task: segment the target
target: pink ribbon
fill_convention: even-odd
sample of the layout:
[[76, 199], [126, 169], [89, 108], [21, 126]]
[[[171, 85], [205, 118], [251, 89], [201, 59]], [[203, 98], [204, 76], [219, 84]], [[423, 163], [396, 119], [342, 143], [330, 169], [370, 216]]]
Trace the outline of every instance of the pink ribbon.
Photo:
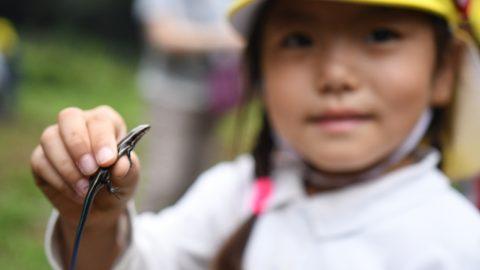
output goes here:
[[263, 177], [257, 178], [254, 184], [253, 196], [252, 205], [252, 211], [254, 215], [259, 215], [263, 213], [266, 207], [267, 203], [268, 200], [272, 192], [273, 188], [273, 183], [270, 177], [266, 176], [268, 177]]

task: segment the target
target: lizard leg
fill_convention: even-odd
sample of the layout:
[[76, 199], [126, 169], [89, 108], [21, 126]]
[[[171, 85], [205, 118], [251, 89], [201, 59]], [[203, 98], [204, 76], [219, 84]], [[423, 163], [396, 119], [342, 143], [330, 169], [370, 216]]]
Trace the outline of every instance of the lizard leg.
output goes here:
[[131, 158], [131, 153], [133, 150], [133, 148], [132, 148], [128, 150], [126, 154], [127, 157], [129, 161], [129, 170], [131, 169], [133, 164]]
[[119, 192], [119, 188], [118, 187], [114, 187], [110, 179], [110, 174], [107, 178], [105, 183], [108, 189], [109, 193], [113, 194], [118, 199], [120, 199], [117, 193]]

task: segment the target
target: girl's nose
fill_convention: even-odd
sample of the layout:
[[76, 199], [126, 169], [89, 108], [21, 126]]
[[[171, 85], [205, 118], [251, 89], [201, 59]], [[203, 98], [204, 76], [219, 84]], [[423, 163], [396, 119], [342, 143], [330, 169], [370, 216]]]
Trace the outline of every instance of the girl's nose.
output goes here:
[[317, 89], [320, 94], [343, 94], [355, 91], [359, 88], [357, 75], [354, 71], [353, 57], [350, 57], [339, 48], [329, 50], [318, 57], [316, 65], [317, 73], [316, 80], [317, 78]]

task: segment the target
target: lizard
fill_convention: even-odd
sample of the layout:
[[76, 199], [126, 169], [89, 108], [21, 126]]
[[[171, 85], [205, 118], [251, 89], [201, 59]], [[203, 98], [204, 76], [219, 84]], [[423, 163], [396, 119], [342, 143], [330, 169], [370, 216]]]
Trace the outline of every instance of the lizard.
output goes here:
[[[77, 227], [76, 232], [71, 259], [70, 261], [69, 270], [75, 270], [80, 242], [82, 235], [84, 226], [91, 206], [95, 196], [101, 188], [106, 187], [108, 192], [118, 197], [116, 194], [119, 188], [112, 186], [110, 169], [113, 165], [109, 167], [100, 167], [96, 173], [89, 177], [89, 187], [82, 206], [82, 209]], [[140, 125], [133, 129], [118, 143], [117, 147], [118, 155], [117, 160], [126, 155], [132, 167], [131, 154], [137, 143], [150, 128], [150, 125], [143, 124], [145, 125]]]

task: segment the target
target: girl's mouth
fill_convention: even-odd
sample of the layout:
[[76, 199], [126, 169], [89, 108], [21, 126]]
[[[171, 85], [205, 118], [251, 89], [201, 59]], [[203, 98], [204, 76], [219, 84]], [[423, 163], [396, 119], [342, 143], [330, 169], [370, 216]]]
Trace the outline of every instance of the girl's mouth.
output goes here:
[[373, 115], [371, 114], [356, 111], [352, 110], [329, 110], [317, 116], [310, 117], [308, 120], [309, 123], [312, 123], [318, 127], [323, 131], [327, 133], [334, 134], [339, 134], [346, 133], [350, 132], [359, 127], [367, 123], [373, 119]]

